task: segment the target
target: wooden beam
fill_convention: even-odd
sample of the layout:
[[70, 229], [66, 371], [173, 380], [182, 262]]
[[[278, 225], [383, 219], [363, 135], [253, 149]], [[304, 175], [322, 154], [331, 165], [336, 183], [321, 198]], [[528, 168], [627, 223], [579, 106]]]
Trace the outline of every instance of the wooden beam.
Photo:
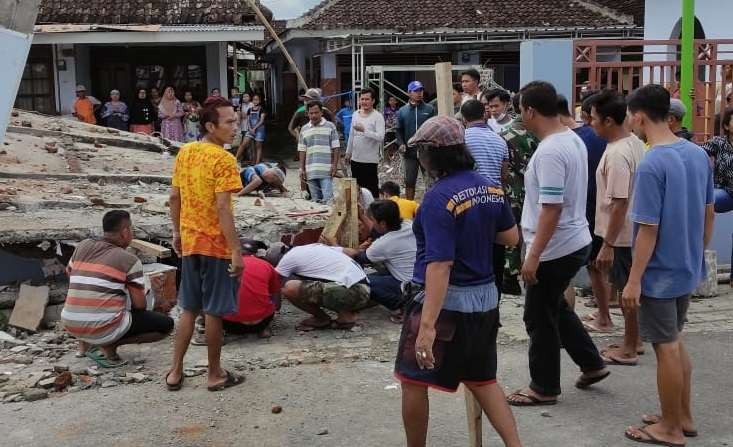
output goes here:
[[360, 190], [354, 178], [336, 178], [334, 181], [334, 200], [330, 217], [325, 226], [320, 239], [326, 244], [350, 248], [358, 248], [359, 244], [359, 236], [358, 227], [359, 223], [358, 212], [358, 199]]
[[133, 239], [129, 246], [133, 248], [148, 255], [157, 257], [158, 258], [166, 258], [171, 256], [171, 249], [155, 244], [145, 241], [137, 239]]
[[436, 85], [437, 93], [437, 97], [438, 115], [443, 116], [453, 116], [454, 114], [452, 83], [452, 64], [449, 62], [444, 62], [435, 64]]
[[309, 88], [297, 65], [293, 59], [282, 41], [272, 26], [256, 4], [255, 0], [247, 0], [247, 2], [256, 14], [261, 22], [270, 33], [280, 48], [295, 74], [300, 84], [304, 89]]

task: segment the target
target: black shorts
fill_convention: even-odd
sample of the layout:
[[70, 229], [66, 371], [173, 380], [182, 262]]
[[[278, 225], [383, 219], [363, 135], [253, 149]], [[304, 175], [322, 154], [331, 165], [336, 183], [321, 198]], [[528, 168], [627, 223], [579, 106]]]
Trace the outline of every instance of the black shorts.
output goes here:
[[261, 321], [255, 324], [249, 325], [244, 324], [223, 319], [222, 321], [224, 332], [239, 335], [252, 334], [258, 334], [268, 327], [274, 319], [274, 314], [267, 317]]
[[604, 240], [603, 238], [599, 236], [593, 235], [591, 246], [591, 250], [589, 258], [587, 262], [589, 265], [595, 261], [600, 251], [603, 246]]
[[121, 339], [129, 338], [143, 334], [152, 333], [168, 334], [173, 331], [174, 325], [174, 320], [170, 317], [164, 314], [158, 312], [143, 310], [131, 310], [131, 323], [130, 328]]
[[436, 323], [436, 337], [433, 347], [433, 353], [435, 361], [435, 368], [431, 370], [421, 370], [417, 363], [415, 345], [421, 321], [422, 303], [412, 301], [406, 312], [399, 344], [395, 368], [395, 376], [402, 382], [426, 386], [449, 392], [455, 392], [461, 383], [480, 385], [488, 385], [496, 382], [497, 357], [496, 344], [499, 326], [499, 312], [498, 308], [485, 312], [470, 313], [442, 310]]
[[632, 251], [630, 247], [614, 247], [614, 260], [609, 275], [609, 280], [614, 287], [619, 291], [622, 291], [628, 280], [632, 263]]

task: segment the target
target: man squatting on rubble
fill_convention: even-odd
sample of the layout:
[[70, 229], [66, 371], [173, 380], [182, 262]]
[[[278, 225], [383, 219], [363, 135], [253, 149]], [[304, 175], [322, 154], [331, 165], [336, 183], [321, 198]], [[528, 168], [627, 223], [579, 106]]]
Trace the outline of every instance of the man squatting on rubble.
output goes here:
[[61, 323], [68, 332], [79, 340], [78, 356], [86, 355], [103, 367], [121, 366], [126, 363], [117, 354], [118, 345], [150, 343], [161, 340], [173, 330], [174, 322], [169, 316], [146, 310], [146, 295], [142, 263], [136, 256], [125, 250], [133, 239], [132, 221], [128, 212], [114, 209], [103, 216], [103, 238], [99, 240], [88, 239], [81, 242], [76, 248], [68, 264], [67, 271], [70, 281], [67, 297], [61, 315]]

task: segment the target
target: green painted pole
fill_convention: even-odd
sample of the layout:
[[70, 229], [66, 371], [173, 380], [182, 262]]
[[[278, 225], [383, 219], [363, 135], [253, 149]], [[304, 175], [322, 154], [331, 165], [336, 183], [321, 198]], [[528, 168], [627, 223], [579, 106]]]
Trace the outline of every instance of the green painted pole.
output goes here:
[[694, 42], [695, 4], [695, 0], [682, 0], [682, 28], [681, 51], [681, 69], [680, 92], [680, 98], [687, 108], [687, 112], [683, 120], [683, 125], [689, 129], [692, 129], [693, 115], [693, 103], [691, 93], [694, 87], [694, 63], [695, 55]]

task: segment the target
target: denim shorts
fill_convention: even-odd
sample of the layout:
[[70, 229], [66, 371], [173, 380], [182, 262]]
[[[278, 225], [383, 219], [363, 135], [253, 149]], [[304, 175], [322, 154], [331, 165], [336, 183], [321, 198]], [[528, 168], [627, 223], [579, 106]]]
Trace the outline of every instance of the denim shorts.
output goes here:
[[238, 292], [240, 279], [229, 275], [230, 260], [200, 255], [191, 255], [182, 257], [181, 262], [182, 266], [180, 287], [178, 299], [178, 304], [182, 309], [193, 312], [202, 312], [206, 314], [219, 317], [237, 312], [238, 308]]
[[690, 295], [685, 295], [680, 297], [668, 299], [660, 299], [643, 296], [641, 297], [638, 317], [639, 321], [640, 334], [643, 341], [655, 344], [671, 343], [678, 340], [679, 336], [683, 329], [685, 324], [690, 301]]

